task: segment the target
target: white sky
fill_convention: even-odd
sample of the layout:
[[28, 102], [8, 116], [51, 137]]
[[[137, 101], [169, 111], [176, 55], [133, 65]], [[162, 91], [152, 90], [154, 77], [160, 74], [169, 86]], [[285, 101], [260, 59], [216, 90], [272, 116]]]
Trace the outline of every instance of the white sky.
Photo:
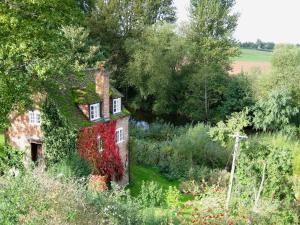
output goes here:
[[[255, 41], [259, 38], [264, 41], [272, 41], [278, 43], [300, 43], [300, 0], [236, 0], [237, 4], [234, 10], [240, 13], [239, 23], [235, 34], [235, 38], [241, 41]], [[188, 16], [189, 0], [174, 0], [177, 10], [177, 14], [179, 18], [179, 23], [188, 20]]]

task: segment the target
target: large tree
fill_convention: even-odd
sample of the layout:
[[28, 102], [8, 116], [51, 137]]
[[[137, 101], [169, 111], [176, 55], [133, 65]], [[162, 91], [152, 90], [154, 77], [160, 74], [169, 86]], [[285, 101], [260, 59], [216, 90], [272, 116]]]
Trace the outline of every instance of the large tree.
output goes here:
[[110, 57], [112, 66], [112, 77], [116, 79], [118, 88], [123, 88], [128, 86], [124, 80], [124, 76], [126, 72], [126, 67], [129, 57], [125, 50], [125, 41], [129, 38], [133, 38], [138, 39], [143, 31], [146, 27], [160, 21], [174, 22], [176, 19], [175, 12], [175, 8], [173, 5], [173, 0], [127, 0], [123, 1], [117, 0], [112, 0], [108, 1], [104, 0], [97, 0], [94, 8], [88, 20], [92, 38], [106, 48], [108, 57]]
[[73, 0], [43, 0], [39, 1], [27, 0], [7, 0], [0, 2], [0, 93], [0, 103], [1, 107], [0, 112], [0, 125], [3, 125], [6, 120], [8, 113], [16, 107], [24, 107], [30, 105], [30, 97], [33, 92], [41, 89], [41, 83], [46, 82], [60, 80], [70, 72], [79, 70], [84, 63], [84, 60], [79, 53], [86, 50], [84, 48], [85, 44], [78, 42], [74, 46], [74, 38], [82, 40], [87, 37], [86, 33], [83, 29], [75, 27], [80, 26], [84, 15], [77, 2]]

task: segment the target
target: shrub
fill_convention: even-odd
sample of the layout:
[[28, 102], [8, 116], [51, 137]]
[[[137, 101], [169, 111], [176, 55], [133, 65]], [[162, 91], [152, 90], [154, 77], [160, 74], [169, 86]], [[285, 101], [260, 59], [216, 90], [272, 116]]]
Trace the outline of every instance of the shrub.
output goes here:
[[77, 178], [86, 177], [90, 175], [92, 171], [92, 169], [90, 163], [83, 159], [79, 157], [77, 153], [75, 153], [60, 162], [50, 166], [48, 170], [50, 175], [57, 176], [62, 176], [62, 175], [67, 178]]
[[90, 192], [88, 196], [90, 203], [97, 209], [98, 213], [104, 217], [104, 221], [103, 224], [112, 224], [110, 225], [119, 224], [125, 225], [134, 224], [142, 224], [143, 219], [142, 217], [141, 210], [142, 208], [138, 201], [132, 198], [129, 191], [122, 188], [113, 183], [112, 184], [112, 189], [107, 191], [99, 192]]
[[66, 180], [57, 180], [48, 176], [46, 173], [36, 170], [35, 170], [17, 177], [0, 177], [0, 220], [2, 225], [21, 224], [87, 224], [87, 220], [91, 224], [103, 224], [102, 216], [97, 214], [94, 208], [87, 204], [86, 197], [86, 191], [84, 185], [72, 179]]
[[281, 129], [285, 126], [290, 124], [292, 118], [298, 114], [299, 110], [296, 106], [294, 100], [290, 91], [285, 88], [283, 89], [275, 90], [271, 91], [267, 98], [261, 99], [256, 103], [253, 110], [254, 112], [253, 122], [256, 129], [260, 129], [264, 131], [277, 131]]
[[178, 208], [179, 206], [180, 201], [179, 203], [179, 201], [180, 193], [176, 187], [170, 186], [169, 187], [169, 188], [167, 192], [166, 193], [166, 203], [169, 208], [174, 209]]
[[164, 197], [162, 188], [156, 183], [154, 182], [143, 182], [141, 187], [141, 191], [138, 197], [140, 204], [145, 207], [153, 207], [160, 206], [163, 202]]
[[23, 158], [23, 152], [22, 152], [19, 150], [14, 149], [8, 146], [4, 146], [0, 145], [0, 176], [6, 173], [12, 168], [20, 170], [24, 169], [23, 168], [23, 162], [22, 164]]
[[[225, 167], [227, 161], [229, 156], [229, 151], [228, 151], [217, 143], [212, 141], [208, 133], [208, 128], [202, 124], [198, 124], [197, 126], [191, 127], [183, 134], [179, 136], [175, 136], [173, 139], [166, 141], [155, 141], [145, 138], [141, 139], [132, 138], [130, 144], [132, 155], [132, 160], [140, 164], [159, 168], [161, 172], [165, 174], [168, 178], [173, 179], [186, 178], [190, 176], [190, 171], [203, 166], [212, 168], [217, 167]], [[192, 175], [195, 176], [197, 172]]]

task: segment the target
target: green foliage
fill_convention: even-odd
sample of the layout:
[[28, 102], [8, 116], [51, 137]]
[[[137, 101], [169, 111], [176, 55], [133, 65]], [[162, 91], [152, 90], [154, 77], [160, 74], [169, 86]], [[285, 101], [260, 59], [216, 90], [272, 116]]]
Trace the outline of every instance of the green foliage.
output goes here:
[[94, 208], [87, 204], [85, 189], [83, 185], [73, 180], [63, 181], [58, 181], [46, 175], [48, 174], [38, 171], [31, 171], [29, 172], [17, 177], [0, 177], [0, 220], [2, 225], [21, 224], [84, 224], [88, 221], [92, 224], [103, 224], [102, 216], [97, 214]]
[[[77, 53], [82, 52], [81, 45], [77, 46], [72, 45], [74, 39], [70, 40], [67, 34], [68, 27], [74, 27], [74, 30], [81, 26], [81, 21], [83, 21], [83, 15], [76, 1], [70, 0], [63, 1], [57, 0], [46, 1], [16, 0], [0, 2], [0, 22], [1, 32], [0, 37], [1, 41], [0, 48], [0, 57], [1, 61], [0, 72], [0, 89], [1, 93], [0, 100], [1, 107], [0, 112], [0, 121], [1, 127], [6, 121], [8, 113], [17, 107], [22, 108], [31, 106], [30, 96], [43, 88], [42, 83], [49, 80], [56, 81], [64, 79], [69, 73], [80, 70], [85, 63]], [[78, 34], [84, 32], [81, 27]]]
[[[95, 42], [103, 46], [107, 50], [107, 55], [111, 56], [110, 59], [111, 64], [116, 68], [112, 72], [112, 78], [116, 80], [118, 89], [128, 87], [127, 82], [124, 82], [124, 73], [130, 57], [125, 49], [125, 43], [127, 39], [132, 38], [137, 41], [145, 28], [146, 27], [160, 21], [174, 22], [176, 18], [175, 8], [172, 4], [173, 0], [149, 0], [123, 1], [113, 0], [109, 1], [101, 0], [96, 0], [92, 11], [88, 19], [88, 25], [91, 31], [91, 36]], [[124, 90], [123, 93], [127, 93]]]
[[70, 156], [67, 157], [69, 158], [64, 159], [60, 162], [51, 166], [52, 167], [48, 168], [48, 173], [53, 176], [61, 177], [62, 176], [66, 178], [78, 178], [87, 177], [92, 173], [92, 169], [90, 163], [85, 160], [81, 158], [75, 153]]
[[247, 108], [242, 111], [238, 113], [234, 113], [224, 122], [222, 121], [218, 122], [216, 126], [211, 128], [209, 131], [210, 136], [216, 141], [220, 141], [223, 146], [227, 145], [230, 139], [229, 135], [233, 135], [237, 133], [238, 132], [242, 135], [244, 131], [244, 128], [248, 127], [251, 123], [250, 124], [248, 113], [249, 115], [249, 111]]
[[130, 224], [142, 224], [142, 216], [140, 212], [141, 208], [140, 204], [131, 196], [128, 190], [127, 191], [120, 187], [112, 183], [112, 189], [110, 190], [99, 193], [89, 193], [89, 201], [93, 206], [97, 208], [97, 210], [104, 218], [104, 224], [125, 224], [123, 225]]
[[264, 165], [266, 165], [265, 175], [266, 177], [265, 182], [263, 185], [263, 196], [269, 198], [274, 198], [280, 201], [283, 200], [290, 202], [294, 199], [294, 194], [292, 187], [291, 177], [293, 173], [292, 160], [292, 153], [290, 149], [283, 146], [274, 146], [266, 145], [253, 141], [248, 146], [244, 146], [241, 151], [237, 171], [237, 175], [239, 184], [237, 189], [242, 190], [242, 195], [247, 196], [249, 201], [253, 200], [255, 196], [262, 179]]
[[277, 131], [281, 129], [285, 126], [290, 124], [292, 118], [298, 114], [299, 110], [295, 105], [295, 103], [290, 91], [285, 89], [281, 89], [277, 90], [272, 90], [266, 99], [261, 99], [256, 103], [254, 107], [254, 111], [253, 124], [256, 129], [260, 129], [264, 131]]
[[140, 199], [140, 204], [144, 206], [145, 207], [156, 207], [161, 205], [164, 197], [163, 190], [157, 183], [153, 182], [143, 182], [141, 187], [141, 191], [139, 196], [138, 197], [139, 201]]
[[[201, 166], [216, 167], [224, 167], [227, 161], [229, 152], [211, 139], [208, 134], [208, 128], [201, 124], [199, 124], [194, 127], [190, 127], [187, 132], [179, 136], [175, 136], [173, 139], [165, 141], [154, 141], [150, 139], [140, 139], [132, 138], [130, 143], [133, 160], [140, 164], [159, 168], [161, 172], [171, 179], [183, 178], [189, 176], [189, 172], [191, 169], [196, 170], [201, 169]], [[143, 133], [143, 130], [139, 131]]]
[[44, 133], [44, 140], [45, 154], [46, 164], [49, 165], [59, 162], [65, 159], [75, 153], [77, 148], [76, 146], [77, 134], [76, 130], [72, 129], [67, 123], [65, 118], [60, 115], [55, 105], [51, 100], [47, 100], [42, 107], [42, 129]]
[[176, 111], [177, 101], [180, 94], [178, 91], [181, 85], [179, 82], [182, 78], [180, 69], [184, 55], [184, 40], [177, 36], [173, 26], [169, 24], [162, 24], [158, 23], [145, 29], [138, 41], [134, 40], [128, 40], [126, 43], [127, 50], [130, 56], [131, 55], [127, 71], [127, 78], [129, 85], [135, 88], [137, 92], [137, 95], [131, 104], [133, 109], [139, 109], [141, 104], [142, 106], [147, 107], [147, 105], [139, 103], [145, 102], [150, 103], [149, 108], [144, 109], [149, 111], [153, 109], [156, 114], [165, 114]]
[[169, 186], [169, 188], [167, 192], [166, 193], [166, 203], [169, 208], [174, 209], [178, 208], [180, 202], [179, 201], [180, 194], [179, 190], [175, 187], [171, 186]]
[[22, 170], [23, 168], [23, 162], [22, 164], [23, 156], [24, 152], [12, 148], [8, 146], [6, 146], [0, 145], [0, 176], [9, 172], [9, 169], [13, 168], [16, 169]]

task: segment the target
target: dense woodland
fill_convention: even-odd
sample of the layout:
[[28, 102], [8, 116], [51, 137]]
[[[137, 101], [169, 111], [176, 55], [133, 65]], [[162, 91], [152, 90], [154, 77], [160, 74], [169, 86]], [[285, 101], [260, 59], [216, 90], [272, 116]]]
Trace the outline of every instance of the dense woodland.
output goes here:
[[[73, 142], [76, 138], [67, 129], [62, 128], [54, 150], [52, 146], [46, 172], [33, 167], [28, 171], [22, 164], [22, 152], [4, 145], [0, 137], [0, 224], [199, 224], [299, 224], [300, 170], [300, 119], [299, 115], [300, 99], [300, 49], [293, 45], [276, 45], [273, 50], [271, 72], [265, 74], [255, 70], [247, 74], [229, 75], [232, 59], [240, 54], [239, 43], [232, 37], [238, 22], [238, 13], [233, 11], [235, 0], [191, 0], [190, 22], [178, 25], [172, 0], [136, 0], [132, 1], [104, 0], [39, 0], [5, 0], [0, 3], [0, 130], [5, 129], [9, 113], [13, 110], [26, 110], [32, 106], [31, 96], [38, 91], [42, 91], [47, 83], [62, 85], [71, 74], [82, 78], [83, 69], [97, 66], [105, 60], [114, 86], [125, 95], [124, 100], [132, 115], [130, 134], [131, 170], [131, 184], [125, 190], [111, 183], [109, 191], [97, 192], [89, 188], [88, 181], [92, 166], [77, 156]], [[249, 136], [240, 145], [230, 207], [225, 208], [234, 139], [230, 136], [237, 133]], [[141, 127], [137, 120], [144, 120], [150, 123], [149, 128]], [[20, 171], [20, 175], [15, 177], [10, 175], [12, 169]], [[43, 126], [49, 128], [50, 123], [46, 117]]]

